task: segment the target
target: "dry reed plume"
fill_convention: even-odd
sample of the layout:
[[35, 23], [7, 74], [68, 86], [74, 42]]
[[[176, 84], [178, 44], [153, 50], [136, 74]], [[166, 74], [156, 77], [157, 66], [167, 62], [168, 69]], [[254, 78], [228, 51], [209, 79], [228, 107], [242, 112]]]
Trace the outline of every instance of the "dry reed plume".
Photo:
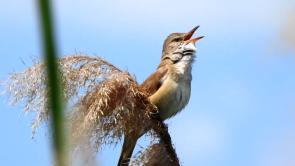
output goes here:
[[[142, 154], [132, 161], [133, 165], [153, 165], [155, 158], [151, 156], [158, 156], [159, 161], [157, 165], [161, 165], [162, 161], [170, 161], [170, 165], [179, 165], [177, 157], [171, 143], [171, 140], [167, 128], [158, 116], [156, 107], [149, 102], [147, 95], [139, 86], [133, 77], [127, 72], [122, 71], [101, 58], [78, 55], [75, 55], [62, 58], [58, 61], [64, 94], [64, 98], [67, 109], [68, 119], [67, 124], [72, 142], [73, 151], [91, 149], [93, 156], [104, 145], [115, 144], [122, 139], [123, 134], [138, 133], [152, 129], [151, 131], [153, 139], [158, 138], [158, 141], [145, 150], [139, 153]], [[43, 63], [37, 63], [23, 72], [11, 74], [6, 84], [6, 90], [10, 96], [10, 99], [13, 104], [23, 104], [25, 112], [31, 112], [35, 113], [35, 118], [32, 123], [33, 134], [41, 122], [48, 122], [49, 116], [47, 105], [47, 93], [45, 83], [46, 82], [45, 67]]]
[[139, 152], [135, 159], [131, 161], [130, 165], [135, 166], [139, 165], [148, 166], [157, 166], [174, 165], [178, 165], [178, 163], [171, 159], [168, 154], [167, 149], [162, 145], [164, 144], [157, 143], [153, 143], [147, 148], [143, 151]]

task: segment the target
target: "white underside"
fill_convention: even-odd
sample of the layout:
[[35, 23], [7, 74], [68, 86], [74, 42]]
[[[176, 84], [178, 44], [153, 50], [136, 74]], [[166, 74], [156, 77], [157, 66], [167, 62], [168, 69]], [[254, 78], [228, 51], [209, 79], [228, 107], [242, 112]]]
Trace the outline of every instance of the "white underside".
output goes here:
[[177, 82], [177, 83], [170, 79], [166, 81], [169, 81], [169, 93], [164, 100], [166, 100], [165, 104], [164, 109], [161, 109], [160, 107], [160, 114], [162, 118], [163, 119], [167, 119], [175, 115], [183, 109], [187, 104], [190, 98], [190, 93], [191, 89], [190, 86], [190, 82], [185, 81]]
[[162, 98], [157, 100], [161, 100], [159, 107], [160, 114], [163, 120], [171, 117], [175, 115], [183, 109], [187, 104], [189, 102], [191, 89], [191, 72], [192, 64], [194, 59], [196, 48], [193, 43], [188, 44], [178, 48], [183, 50], [176, 50], [179, 51], [184, 51], [182, 52], [188, 51], [188, 54], [184, 54], [173, 66], [177, 74], [177, 76], [176, 77], [171, 75], [166, 78], [162, 84], [167, 86], [162, 86], [159, 90], [158, 92], [163, 93], [161, 94], [166, 93], [166, 94], [160, 97]]

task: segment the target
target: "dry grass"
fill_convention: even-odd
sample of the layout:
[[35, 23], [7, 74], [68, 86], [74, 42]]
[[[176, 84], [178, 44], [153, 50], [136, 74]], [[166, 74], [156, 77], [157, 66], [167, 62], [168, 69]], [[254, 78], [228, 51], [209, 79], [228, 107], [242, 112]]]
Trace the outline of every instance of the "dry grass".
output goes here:
[[[60, 68], [63, 85], [65, 101], [67, 102], [69, 106], [73, 106], [80, 98], [82, 96], [89, 92], [97, 85], [103, 80], [104, 80], [111, 76], [112, 74], [121, 72], [121, 71], [105, 61], [99, 58], [90, 57], [86, 56], [75, 56], [70, 56], [60, 59], [58, 62]], [[24, 104], [24, 112], [32, 112], [36, 113], [36, 117], [32, 124], [33, 131], [37, 128], [40, 123], [48, 120], [47, 96], [46, 87], [46, 73], [44, 64], [36, 62], [33, 66], [29, 68], [22, 72], [16, 73], [11, 74], [9, 78], [6, 83], [6, 91], [10, 96], [10, 100], [12, 104]]]
[[175, 162], [175, 160], [169, 156], [167, 150], [164, 145], [165, 144], [155, 143], [157, 142], [153, 143], [149, 146], [149, 147], [142, 151], [138, 153], [138, 154], [135, 159], [131, 161], [130, 165], [135, 166], [139, 166], [137, 165], [144, 166], [157, 166], [178, 165], [178, 162]]
[[[71, 129], [75, 132], [72, 132], [72, 138], [80, 139], [80, 136], [91, 138], [90, 140], [96, 145], [116, 143], [122, 138], [123, 134], [125, 134], [136, 132], [135, 130], [142, 131], [150, 126], [150, 122], [148, 112], [152, 111], [156, 107], [149, 103], [146, 96], [139, 88], [128, 73], [118, 73], [106, 80], [101, 82], [98, 86], [82, 98], [75, 107], [78, 111], [73, 111], [71, 118]], [[79, 142], [78, 140], [73, 142]]]
[[[87, 151], [94, 155], [104, 145], [115, 144], [122, 139], [124, 134], [139, 133], [153, 129], [154, 133], [151, 137], [160, 138], [161, 148], [156, 148], [159, 144], [153, 146], [147, 150], [148, 154], [155, 155], [155, 151], [159, 150], [163, 154], [169, 154], [178, 164], [178, 159], [172, 146], [170, 137], [166, 126], [160, 119], [157, 113], [157, 108], [149, 102], [147, 95], [139, 86], [133, 77], [128, 72], [124, 72], [118, 69], [106, 61], [98, 57], [92, 57], [77, 55], [61, 58], [58, 62], [61, 73], [60, 73], [64, 90], [64, 99], [68, 109], [68, 120], [67, 122], [73, 150], [75, 152]], [[7, 91], [10, 95], [11, 102], [15, 104], [24, 104], [24, 112], [35, 112], [35, 118], [32, 124], [33, 133], [40, 123], [48, 121], [49, 117], [47, 105], [47, 92], [45, 86], [46, 79], [45, 74], [44, 63], [37, 63], [23, 72], [11, 74], [7, 83]], [[162, 152], [164, 146], [167, 153]], [[144, 157], [145, 162], [150, 158]]]

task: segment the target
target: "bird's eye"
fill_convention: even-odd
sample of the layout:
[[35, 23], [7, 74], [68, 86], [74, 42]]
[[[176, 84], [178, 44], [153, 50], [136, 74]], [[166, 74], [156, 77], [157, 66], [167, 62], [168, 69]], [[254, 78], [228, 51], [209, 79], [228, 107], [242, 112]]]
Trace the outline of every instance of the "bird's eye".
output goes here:
[[180, 42], [181, 40], [181, 38], [176, 38], [172, 41], [175, 42]]

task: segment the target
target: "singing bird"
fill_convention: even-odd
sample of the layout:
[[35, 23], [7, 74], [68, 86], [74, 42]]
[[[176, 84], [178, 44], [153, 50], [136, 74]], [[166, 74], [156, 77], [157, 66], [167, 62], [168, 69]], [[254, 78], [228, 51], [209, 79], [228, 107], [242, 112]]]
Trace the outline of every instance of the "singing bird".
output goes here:
[[[173, 33], [168, 36], [165, 40], [163, 47], [161, 59], [160, 63], [155, 72], [148, 77], [140, 86], [150, 95], [149, 98], [150, 102], [158, 108], [159, 114], [162, 120], [165, 120], [175, 115], [183, 109], [187, 104], [190, 98], [192, 74], [191, 75], [192, 66], [195, 56], [196, 49], [195, 44], [197, 41], [203, 38], [203, 36], [194, 38], [192, 38], [194, 32], [200, 27], [198, 26], [186, 33]], [[139, 137], [144, 134], [144, 132], [138, 135], [131, 135], [125, 134], [124, 141], [118, 165], [122, 166], [125, 165], [129, 165], [130, 158], [132, 155], [133, 150]]]

